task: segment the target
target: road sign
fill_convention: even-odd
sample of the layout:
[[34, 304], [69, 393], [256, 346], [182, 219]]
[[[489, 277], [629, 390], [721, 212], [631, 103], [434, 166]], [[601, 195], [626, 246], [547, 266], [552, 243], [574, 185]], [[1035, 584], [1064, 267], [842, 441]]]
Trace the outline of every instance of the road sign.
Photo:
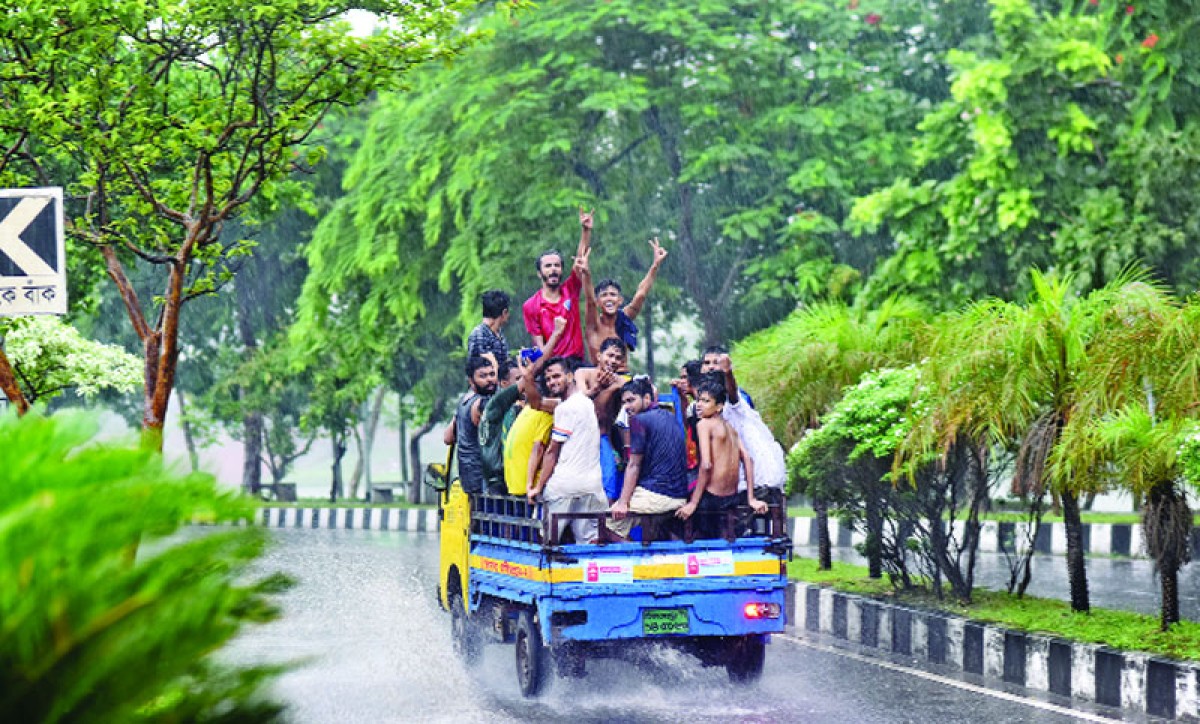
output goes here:
[[62, 188], [0, 189], [0, 317], [39, 314], [65, 314], [67, 310], [67, 297]]

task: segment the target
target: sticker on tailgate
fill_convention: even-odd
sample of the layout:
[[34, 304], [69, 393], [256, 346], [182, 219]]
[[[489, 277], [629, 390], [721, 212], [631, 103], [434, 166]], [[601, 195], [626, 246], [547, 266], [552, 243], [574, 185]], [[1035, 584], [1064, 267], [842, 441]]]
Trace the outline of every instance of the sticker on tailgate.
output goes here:
[[587, 561], [584, 565], [584, 582], [589, 583], [605, 584], [614, 583], [633, 583], [633, 561], [625, 559], [600, 559]]
[[704, 551], [687, 554], [685, 565], [686, 577], [721, 576], [735, 575], [733, 551]]

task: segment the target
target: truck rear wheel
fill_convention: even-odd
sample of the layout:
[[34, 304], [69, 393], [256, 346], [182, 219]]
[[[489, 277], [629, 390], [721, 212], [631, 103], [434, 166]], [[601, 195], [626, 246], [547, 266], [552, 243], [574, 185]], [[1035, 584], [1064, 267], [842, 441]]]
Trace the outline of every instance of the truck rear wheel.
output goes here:
[[758, 635], [749, 635], [735, 638], [729, 642], [726, 654], [726, 667], [729, 678], [733, 682], [746, 684], [755, 682], [760, 678], [763, 670], [765, 655], [765, 643], [762, 637]]
[[470, 618], [465, 608], [463, 599], [456, 590], [450, 594], [449, 599], [451, 619], [452, 644], [455, 652], [463, 662], [469, 666], [478, 663], [481, 654], [482, 640], [478, 626]]
[[523, 610], [518, 614], [515, 638], [515, 653], [517, 678], [521, 693], [526, 697], [533, 697], [539, 694], [545, 683], [547, 663], [547, 654], [539, 629], [534, 621], [532, 611]]

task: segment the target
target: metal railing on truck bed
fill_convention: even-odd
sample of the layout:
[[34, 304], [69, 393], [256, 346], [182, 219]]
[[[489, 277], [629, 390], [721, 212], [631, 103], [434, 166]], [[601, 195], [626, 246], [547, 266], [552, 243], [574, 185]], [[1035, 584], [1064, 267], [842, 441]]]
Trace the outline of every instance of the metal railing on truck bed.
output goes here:
[[[543, 505], [530, 503], [522, 496], [478, 494], [470, 496], [472, 536], [479, 536], [548, 547], [556, 547], [568, 541], [560, 540], [561, 523], [576, 520], [596, 519], [600, 532], [599, 544], [613, 542], [607, 523], [611, 518], [610, 512], [552, 514], [547, 522], [543, 517]], [[690, 543], [697, 539], [698, 523], [707, 519], [720, 531], [719, 537], [731, 542], [740, 537], [763, 537], [782, 541], [788, 539], [786, 508], [781, 504], [770, 504], [766, 514], [756, 514], [747, 506], [719, 512], [698, 511], [686, 520], [681, 520], [672, 513], [652, 515], [636, 514], [635, 532], [640, 527], [639, 537], [634, 541], [647, 545], [655, 541], [678, 540]]]

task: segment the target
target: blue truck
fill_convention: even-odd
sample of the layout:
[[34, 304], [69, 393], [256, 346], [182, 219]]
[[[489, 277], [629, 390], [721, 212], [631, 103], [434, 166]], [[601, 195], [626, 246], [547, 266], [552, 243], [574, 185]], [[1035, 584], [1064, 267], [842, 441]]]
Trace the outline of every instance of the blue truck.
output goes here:
[[466, 495], [456, 481], [447, 486], [444, 474], [438, 481], [441, 517], [438, 597], [441, 607], [450, 613], [454, 649], [468, 664], [477, 660], [485, 643], [512, 643], [515, 648], [517, 679], [522, 695], [534, 697], [543, 689], [551, 669], [566, 677], [584, 676], [589, 658], [630, 656], [647, 647], [672, 645], [695, 656], [702, 665], [724, 666], [734, 682], [753, 682], [761, 675], [768, 637], [785, 629], [786, 562], [791, 550], [784, 508], [773, 505], [765, 516], [755, 516], [747, 509], [720, 514], [723, 539], [693, 539], [690, 525], [670, 516], [642, 517], [633, 542], [583, 545], [555, 538], [559, 519], [595, 516], [603, 528], [607, 514], [568, 514], [541, 521], [540, 509], [515, 496]]

